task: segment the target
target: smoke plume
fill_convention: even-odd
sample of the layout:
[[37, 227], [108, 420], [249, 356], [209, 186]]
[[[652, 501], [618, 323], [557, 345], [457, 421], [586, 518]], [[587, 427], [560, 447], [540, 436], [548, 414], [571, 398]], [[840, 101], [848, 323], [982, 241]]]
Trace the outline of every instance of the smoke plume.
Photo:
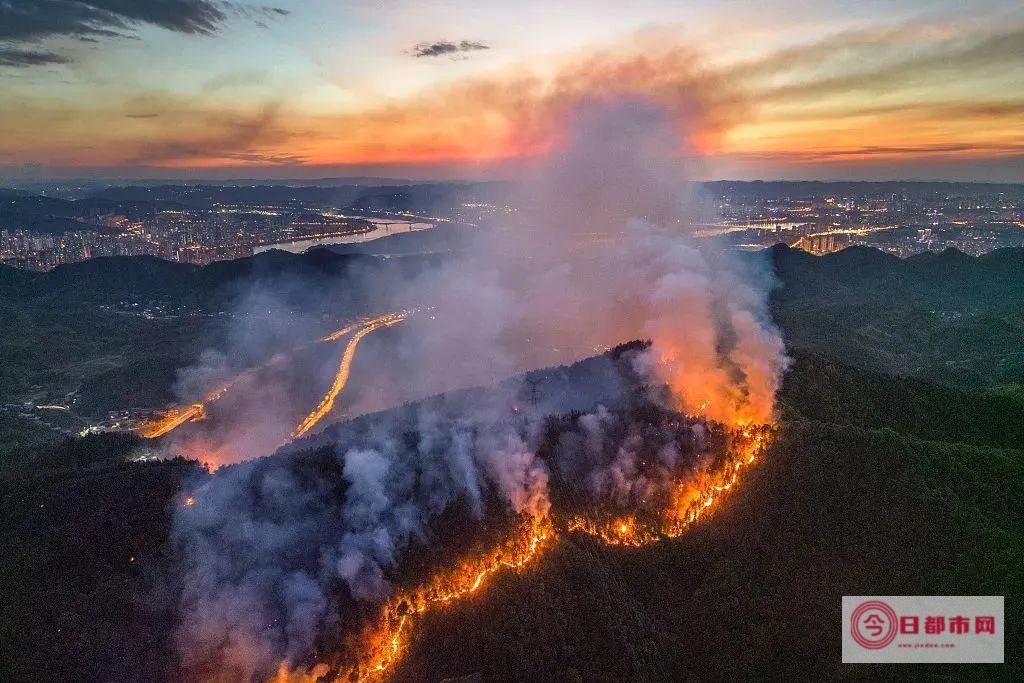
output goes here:
[[478, 234], [467, 254], [430, 272], [396, 294], [396, 304], [432, 306], [432, 320], [410, 322], [412, 330], [397, 352], [415, 360], [407, 383], [426, 393], [462, 386], [491, 383], [516, 371], [573, 360], [633, 338], [654, 340], [643, 370], [670, 386], [685, 410], [730, 423], [769, 422], [785, 356], [780, 334], [771, 321], [766, 301], [773, 277], [767, 260], [751, 256], [743, 258], [700, 246], [690, 237], [692, 213], [704, 210], [697, 197], [687, 196], [687, 142], [679, 136], [679, 123], [657, 106], [643, 100], [617, 100], [579, 105], [564, 146], [548, 169], [508, 202], [515, 210]]
[[[713, 429], [706, 419], [732, 427], [773, 422], [774, 396], [787, 361], [780, 336], [766, 307], [772, 272], [764, 260], [721, 253], [692, 240], [688, 225], [700, 199], [686, 196], [686, 143], [676, 122], [649, 101], [621, 100], [581, 104], [551, 166], [507, 202], [513, 209], [478, 233], [470, 248], [389, 292], [394, 308], [422, 307], [430, 312], [410, 317], [392, 349], [396, 366], [412, 370], [394, 388], [393, 401], [493, 383], [521, 371], [582, 359], [636, 338], [652, 341], [559, 371], [554, 376], [506, 382], [493, 389], [462, 391], [358, 419], [332, 432], [334, 439], [311, 454], [292, 453], [224, 468], [192, 492], [196, 503], [177, 512], [173, 536], [185, 572], [178, 644], [186, 671], [266, 678], [284, 661], [290, 667], [307, 663], [408, 577], [401, 560], [413, 553], [428, 567], [441, 547], [469, 548], [508, 518], [547, 519], [561, 505], [591, 504], [641, 510], [672, 494], [681, 474], [707, 468]], [[686, 422], [630, 409], [630, 394], [639, 391], [659, 409], [694, 415]], [[577, 411], [552, 423], [548, 415]], [[490, 531], [469, 522], [485, 518]]]

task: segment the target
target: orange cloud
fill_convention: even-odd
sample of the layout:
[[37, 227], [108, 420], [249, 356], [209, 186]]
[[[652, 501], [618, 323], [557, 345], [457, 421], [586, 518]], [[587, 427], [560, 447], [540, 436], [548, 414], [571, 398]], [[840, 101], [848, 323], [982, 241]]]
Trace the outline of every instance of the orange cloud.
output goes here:
[[559, 145], [563, 122], [578, 103], [599, 98], [642, 96], [659, 102], [676, 117], [696, 152], [711, 155], [742, 155], [785, 163], [825, 163], [831, 160], [948, 157], [984, 158], [1020, 154], [1024, 136], [1024, 99], [983, 97], [987, 80], [1005, 74], [1008, 66], [1024, 67], [1024, 28], [1017, 26], [951, 31], [949, 25], [922, 25], [852, 31], [814, 43], [775, 52], [753, 61], [709, 68], [696, 50], [676, 45], [655, 49], [612, 46], [543, 66], [522, 66], [464, 80], [414, 97], [338, 116], [288, 116], [286, 127], [293, 135], [270, 148], [277, 154], [292, 154], [310, 164], [379, 164], [494, 161], [542, 156]]
[[208, 167], [430, 164], [491, 164], [540, 157], [560, 145], [564, 122], [577, 105], [591, 99], [639, 96], [656, 100], [673, 115], [696, 152], [726, 158], [742, 158], [779, 166], [852, 160], [995, 158], [1021, 155], [1024, 142], [1024, 94], [1013, 88], [1013, 76], [1024, 68], [1024, 26], [967, 24], [957, 29], [938, 23], [850, 31], [747, 61], [710, 66], [697, 49], [648, 38], [459, 80], [413, 96], [335, 114], [305, 112], [290, 97], [268, 102], [232, 101], [213, 93], [200, 93], [193, 99], [165, 95], [130, 98], [114, 113], [109, 103], [21, 103], [0, 112], [0, 139], [5, 139], [5, 163], [33, 162], [60, 165], [127, 165], [177, 168]]
[[725, 129], [740, 117], [736, 108], [743, 102], [700, 68], [699, 54], [678, 47], [658, 54], [620, 54], [610, 51], [568, 61], [544, 73], [536, 69], [514, 69], [468, 80], [407, 100], [363, 112], [307, 123], [308, 129], [334, 131], [305, 153], [313, 163], [358, 163], [424, 161], [435, 159], [485, 160], [534, 156], [546, 153], [558, 144], [564, 120], [577, 105], [588, 100], [638, 95], [658, 101], [677, 116], [681, 125], [692, 131], [695, 144], [702, 150], [713, 150]]

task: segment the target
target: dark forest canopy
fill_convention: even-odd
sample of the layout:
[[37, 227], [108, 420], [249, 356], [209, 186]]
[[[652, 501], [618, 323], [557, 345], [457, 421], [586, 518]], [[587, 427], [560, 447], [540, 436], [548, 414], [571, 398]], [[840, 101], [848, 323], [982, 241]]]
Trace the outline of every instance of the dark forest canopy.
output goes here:
[[[1007, 662], [1020, 666], [1019, 596], [1024, 585], [1024, 527], [1014, 509], [1024, 493], [1024, 444], [1019, 429], [1020, 403], [1011, 398], [977, 400], [971, 393], [863, 372], [821, 357], [797, 355], [780, 397], [784, 417], [769, 452], [717, 514], [679, 539], [636, 550], [604, 547], [584, 537], [569, 537], [524, 576], [500, 575], [479, 596], [431, 615], [417, 632], [409, 657], [396, 670], [399, 681], [478, 675], [486, 679], [527, 677], [562, 680], [769, 677], [824, 678], [850, 674], [838, 662], [838, 603], [843, 594], [1007, 594]], [[9, 681], [28, 678], [150, 680], [173, 676], [174, 558], [166, 553], [170, 509], [181, 504], [182, 482], [201, 475], [191, 462], [124, 462], [127, 443], [92, 443], [51, 449], [34, 460], [36, 466], [3, 472], [0, 521], [7, 531], [0, 559], [0, 639], [5, 649], [0, 674]], [[984, 410], [987, 430], [951, 420], [948, 412]]]
[[[1024, 493], [1024, 250], [1002, 250], [977, 259], [953, 251], [902, 260], [870, 249], [852, 249], [821, 258], [779, 246], [770, 252], [778, 282], [771, 308], [795, 360], [779, 395], [780, 426], [769, 453], [716, 515], [677, 540], [638, 550], [608, 548], [573, 536], [525, 575], [500, 575], [480, 596], [428, 617], [396, 674], [401, 681], [466, 676], [571, 680], [904, 676], [902, 669], [846, 669], [839, 664], [838, 602], [843, 594], [991, 594], [1008, 596], [1005, 679], [1022, 678], [1020, 596], [1024, 591], [1024, 530], [1017, 510]], [[3, 424], [8, 440], [0, 480], [0, 680], [149, 680], [172, 677], [176, 582], [167, 542], [171, 509], [180, 504], [184, 484], [206, 476], [193, 461], [141, 462], [141, 441], [120, 434], [45, 442], [36, 424], [23, 432], [7, 412]], [[31, 359], [33, 377], [53, 378], [65, 360], [56, 351], [71, 338], [74, 352], [101, 358], [126, 334], [136, 341], [119, 350], [118, 363], [157, 362], [145, 336], [156, 339], [170, 369], [188, 360], [187, 336], [199, 334], [191, 317], [126, 327], [132, 318], [100, 311], [99, 304], [196, 288], [211, 302], [258, 273], [316, 273], [326, 281], [342, 278], [355, 263], [378, 267], [374, 258], [315, 252], [303, 255], [266, 254], [248, 260], [200, 268], [146, 259], [100, 259], [38, 275], [0, 269], [6, 331], [1, 349], [6, 383]], [[118, 396], [139, 376], [152, 383], [160, 370], [91, 376], [94, 396]], [[550, 371], [548, 394], [586, 385], [587, 364]], [[956, 669], [958, 675], [989, 679], [991, 668]], [[90, 302], [89, 312], [69, 310], [68, 301]], [[948, 670], [935, 668], [924, 675], [944, 678]], [[344, 439], [344, 424], [330, 434]]]

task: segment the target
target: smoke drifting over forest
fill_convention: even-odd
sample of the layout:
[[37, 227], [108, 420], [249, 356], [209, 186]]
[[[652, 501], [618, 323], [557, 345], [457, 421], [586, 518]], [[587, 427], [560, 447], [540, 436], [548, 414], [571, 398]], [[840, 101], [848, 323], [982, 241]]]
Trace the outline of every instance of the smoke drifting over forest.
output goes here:
[[480, 232], [468, 253], [440, 269], [429, 272], [395, 295], [396, 304], [432, 306], [439, 324], [421, 325], [397, 353], [415, 356], [414, 378], [429, 390], [493, 382], [516, 371], [579, 358], [629, 339], [653, 339], [647, 370], [671, 386], [688, 410], [726, 421], [768, 422], [785, 357], [781, 337], [770, 319], [766, 304], [772, 276], [768, 264], [700, 248], [690, 238], [690, 216], [699, 199], [683, 195], [688, 170], [682, 160], [687, 147], [676, 122], [658, 107], [644, 101], [628, 100], [581, 105], [568, 129], [565, 144], [548, 169], [508, 202], [517, 210], [500, 223]]
[[[787, 361], [780, 335], [768, 316], [767, 299], [772, 282], [768, 265], [699, 247], [689, 236], [688, 208], [697, 200], [680, 196], [687, 174], [680, 160], [686, 145], [675, 123], [650, 102], [627, 100], [580, 106], [550, 167], [508, 202], [518, 210], [479, 232], [468, 250], [389, 289], [392, 308], [422, 308], [428, 312], [408, 318], [392, 352], [400, 366], [413, 368], [395, 399], [491, 383], [523, 370], [575, 360], [636, 338], [652, 341], [586, 367], [604, 369], [582, 393], [599, 397], [585, 406], [547, 394], [541, 401], [523, 401], [527, 388], [515, 382], [445, 400], [435, 399], [364, 419], [338, 431], [338, 442], [315, 457], [288, 455], [227, 467], [191, 492], [196, 502], [175, 513], [174, 541], [185, 574], [178, 641], [186, 670], [266, 677], [284, 661], [289, 668], [307, 665], [409, 577], [400, 563], [405, 554], [452, 546], [469, 546], [482, 539], [469, 521], [488, 518], [490, 533], [517, 518], [542, 525], [564, 505], [594, 504], [641, 512], [664, 502], [682, 477], [707, 469], [716, 431], [706, 420], [736, 428], [773, 422], [774, 396]], [[658, 419], [640, 417], [630, 407], [630, 392], [640, 391]], [[449, 539], [435, 524], [442, 515], [453, 515], [462, 536]], [[553, 428], [547, 416], [580, 409]], [[677, 411], [695, 417], [665, 421]]]

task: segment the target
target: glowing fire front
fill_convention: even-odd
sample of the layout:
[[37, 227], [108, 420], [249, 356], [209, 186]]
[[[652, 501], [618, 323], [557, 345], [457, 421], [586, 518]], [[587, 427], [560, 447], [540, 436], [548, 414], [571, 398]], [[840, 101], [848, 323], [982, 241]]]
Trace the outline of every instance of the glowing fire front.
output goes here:
[[720, 466], [677, 482], [671, 493], [669, 507], [658, 514], [642, 518], [635, 515], [620, 516], [609, 519], [597, 519], [582, 516], [572, 518], [567, 525], [567, 531], [578, 531], [597, 537], [608, 544], [638, 547], [667, 538], [677, 538], [691, 525], [711, 511], [738, 483], [744, 469], [753, 464], [764, 449], [769, 432], [769, 427], [747, 427], [739, 429], [734, 436], [731, 450]]
[[371, 681], [385, 678], [408, 648], [415, 621], [427, 612], [467, 597], [484, 587], [488, 578], [503, 570], [518, 572], [528, 567], [556, 542], [560, 534], [584, 533], [611, 545], [639, 547], [681, 535], [690, 526], [713, 511], [738, 483], [745, 470], [755, 462], [766, 446], [771, 432], [771, 426], [739, 427], [732, 434], [731, 447], [718, 464], [706, 469], [692, 472], [676, 482], [669, 495], [667, 508], [643, 518], [636, 515], [612, 516], [606, 519], [580, 516], [561, 522], [547, 515], [540, 517], [523, 516], [520, 525], [510, 538], [488, 552], [465, 559], [453, 570], [440, 572], [425, 583], [411, 590], [401, 591], [381, 606], [377, 617], [349, 640], [349, 654], [344, 665], [320, 663], [306, 670], [291, 669], [282, 663], [277, 675], [277, 681]]
[[438, 574], [428, 582], [408, 592], [399, 593], [384, 605], [376, 622], [367, 626], [354, 642], [354, 650], [358, 653], [356, 663], [340, 672], [339, 680], [365, 680], [382, 676], [392, 668], [406, 647], [413, 619], [435, 607], [456, 601], [478, 591], [490, 576], [502, 570], [519, 571], [536, 559], [556, 533], [549, 519], [545, 518], [527, 518], [509, 539], [497, 547], [476, 557], [466, 559], [454, 570]]

